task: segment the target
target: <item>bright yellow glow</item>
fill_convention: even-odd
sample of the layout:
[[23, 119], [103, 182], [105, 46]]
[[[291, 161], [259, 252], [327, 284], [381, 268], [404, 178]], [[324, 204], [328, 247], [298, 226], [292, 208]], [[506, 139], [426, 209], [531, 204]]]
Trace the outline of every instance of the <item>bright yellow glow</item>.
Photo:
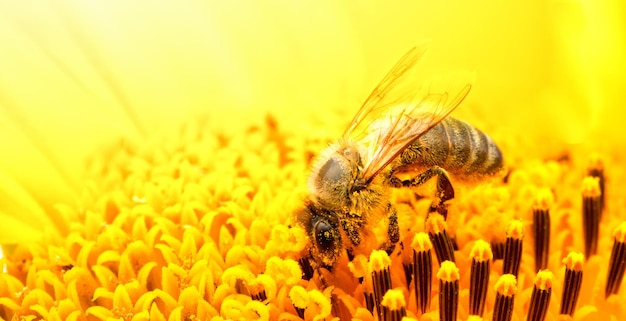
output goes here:
[[[460, 272], [460, 304], [467, 304], [469, 253], [475, 240], [502, 241], [511, 219], [528, 227], [537, 197], [551, 191], [552, 241], [548, 267], [554, 273], [553, 296], [547, 319], [557, 319], [562, 287], [562, 259], [571, 252], [583, 250], [580, 185], [593, 152], [601, 156], [607, 177], [607, 203], [599, 233], [608, 236], [624, 217], [623, 132], [626, 73], [626, 8], [622, 0], [514, 2], [472, 1], [305, 2], [112, 1], [49, 0], [43, 3], [0, 1], [0, 245], [0, 318], [107, 319], [111, 318], [171, 320], [195, 317], [282, 319], [323, 319], [333, 315], [373, 319], [363, 296], [371, 285], [355, 279], [367, 275], [367, 257], [359, 256], [349, 265], [346, 259], [325, 279], [301, 280], [298, 262], [310, 246], [307, 232], [293, 222], [293, 212], [302, 206], [311, 159], [333, 139], [338, 137], [365, 97], [401, 54], [427, 37], [432, 45], [422, 64], [425, 75], [461, 69], [474, 71], [477, 80], [468, 97], [454, 113], [487, 132], [501, 147], [512, 170], [506, 184], [496, 181], [473, 187], [459, 184], [446, 229], [460, 246], [455, 262]], [[599, 255], [586, 258], [582, 291], [575, 320], [626, 319], [626, 313], [614, 296], [605, 300], [595, 295], [603, 284], [613, 239], [599, 239]], [[399, 219], [403, 230], [412, 229], [402, 241], [408, 252], [413, 233], [424, 231], [424, 213], [428, 205], [402, 190], [393, 197], [407, 209]], [[530, 231], [527, 227], [514, 314], [522, 320], [535, 273]], [[393, 287], [405, 295], [408, 317], [417, 318], [414, 287], [403, 285], [407, 252], [389, 258]], [[438, 301], [433, 299], [431, 310], [421, 317], [437, 319]], [[493, 263], [490, 290], [495, 284], [502, 264]], [[487, 311], [493, 307], [494, 292], [487, 297]], [[468, 319], [465, 306], [458, 317]]]

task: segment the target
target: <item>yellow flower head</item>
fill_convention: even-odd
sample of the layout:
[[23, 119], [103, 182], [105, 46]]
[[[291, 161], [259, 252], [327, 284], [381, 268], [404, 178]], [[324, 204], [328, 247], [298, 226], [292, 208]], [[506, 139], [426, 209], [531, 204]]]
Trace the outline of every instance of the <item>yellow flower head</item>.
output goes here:
[[[39, 4], [0, 2], [0, 245], [0, 320], [345, 320], [480, 320], [626, 319], [621, 286], [626, 258], [621, 132], [623, 123], [626, 18], [622, 2], [539, 1], [521, 4], [482, 2], [435, 3], [415, 2], [340, 4], [333, 1], [316, 3], [206, 2], [78, 2], [54, 0]], [[357, 231], [362, 243], [340, 251], [330, 267], [320, 263], [314, 255], [314, 237], [330, 237], [298, 219], [296, 214], [308, 205], [307, 179], [317, 155], [342, 133], [368, 92], [399, 54], [425, 38], [431, 38], [431, 52], [421, 60], [425, 75], [455, 69], [474, 69], [477, 78], [469, 95], [454, 113], [490, 135], [502, 150], [508, 171], [478, 184], [466, 184], [452, 176], [454, 198], [433, 194], [439, 185], [430, 181], [418, 187], [392, 189], [385, 198], [397, 211], [397, 217], [386, 217], [356, 230], [343, 220], [334, 226], [346, 245]], [[398, 229], [387, 229], [393, 219]]]

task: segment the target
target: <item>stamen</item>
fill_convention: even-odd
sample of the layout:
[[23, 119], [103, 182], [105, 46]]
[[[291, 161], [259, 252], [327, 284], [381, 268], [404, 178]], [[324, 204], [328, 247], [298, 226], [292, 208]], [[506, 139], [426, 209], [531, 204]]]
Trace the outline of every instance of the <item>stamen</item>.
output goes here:
[[309, 294], [306, 289], [298, 285], [294, 285], [291, 289], [289, 293], [289, 297], [297, 313], [300, 318], [304, 318], [305, 310], [309, 304]]
[[363, 292], [367, 309], [373, 314], [374, 312], [374, 307], [375, 303], [371, 278], [366, 276], [370, 273], [369, 262], [367, 258], [363, 255], [359, 253], [352, 261], [348, 263], [348, 267], [355, 277], [357, 277], [362, 285]]
[[390, 270], [391, 260], [386, 252], [382, 250], [375, 250], [370, 254], [369, 267], [371, 274], [374, 296], [375, 305], [378, 317], [380, 319], [382, 318], [381, 307], [380, 305], [384, 295], [391, 287], [391, 277]]
[[598, 178], [599, 185], [601, 196], [600, 204], [601, 210], [604, 210], [605, 204], [606, 202], [605, 183], [604, 165], [602, 159], [597, 155], [592, 155], [587, 168], [587, 175], [589, 176]]
[[537, 193], [534, 207], [533, 208], [533, 221], [535, 245], [535, 270], [539, 271], [547, 268], [548, 263], [550, 240], [550, 229], [551, 225], [550, 216], [550, 209], [552, 206], [554, 201], [552, 192], [548, 189], [542, 189]]
[[382, 320], [397, 321], [401, 321], [406, 315], [406, 304], [404, 294], [401, 289], [392, 289], [387, 291], [383, 297], [381, 304], [382, 310]]
[[599, 178], [588, 176], [583, 179], [582, 187], [583, 228], [583, 233], [585, 244], [585, 256], [595, 255], [597, 252], [599, 229], [599, 224], [601, 217], [601, 194], [599, 182]]
[[354, 277], [358, 279], [359, 283], [364, 283], [365, 277], [368, 273], [368, 259], [364, 255], [360, 254], [354, 257], [348, 264], [348, 268]]
[[511, 321], [514, 305], [514, 298], [517, 291], [516, 278], [513, 274], [503, 274], [498, 280], [495, 285], [496, 295], [492, 321]]
[[266, 285], [267, 278], [272, 278], [267, 274], [263, 274], [258, 276], [254, 279], [247, 282], [246, 286], [249, 294], [252, 299], [263, 302], [263, 301], [267, 300], [266, 288], [265, 283]]
[[483, 316], [489, 280], [491, 260], [494, 258], [489, 243], [482, 240], [477, 240], [473, 246], [470, 253], [471, 261], [470, 279], [469, 300], [469, 314], [474, 315]]
[[399, 242], [400, 251], [402, 259], [402, 263], [405, 276], [406, 283], [407, 289], [411, 283], [412, 279], [413, 267], [413, 258], [414, 257], [409, 254], [413, 251], [409, 248], [405, 249], [405, 246], [403, 242]]
[[517, 220], [511, 222], [507, 231], [503, 263], [503, 274], [511, 274], [517, 277], [518, 275], [521, 261], [524, 232], [524, 228], [522, 222]]
[[[407, 287], [411, 284], [412, 279], [413, 267], [413, 262], [411, 261], [403, 260], [402, 265], [403, 263], [403, 268], [405, 275], [405, 279]], [[410, 258], [408, 260], [412, 259], [411, 258], [410, 256], [406, 256]]]
[[459, 289], [459, 278], [460, 280], [459, 270], [453, 262], [449, 261], [442, 262], [436, 277], [440, 280], [439, 299], [439, 319], [442, 321], [456, 321], [457, 317]]
[[254, 300], [261, 301], [261, 302], [267, 299], [266, 293], [264, 289], [263, 289], [256, 293], [251, 293], [251, 298]]
[[493, 255], [493, 259], [495, 260], [499, 260], [504, 258], [505, 246], [505, 242], [493, 241], [491, 243], [491, 247]]
[[582, 268], [583, 270], [584, 257], [582, 253], [575, 252], [571, 252], [562, 261], [566, 266], [564, 279], [560, 314], [563, 314], [573, 316], [579, 295], [582, 283], [583, 273]]
[[413, 259], [413, 273], [414, 287], [417, 306], [417, 315], [419, 316], [430, 309], [430, 304], [432, 284], [432, 257], [431, 250], [433, 246], [427, 234], [423, 232], [419, 232], [413, 237], [412, 246], [414, 252]]
[[444, 217], [440, 214], [436, 213], [430, 213], [426, 222], [426, 230], [427, 230], [435, 251], [439, 264], [445, 261], [450, 261], [455, 262], [455, 259], [452, 241], [447, 232], [447, 224]]
[[626, 267], [626, 222], [622, 222], [613, 232], [614, 241], [609, 263], [609, 268], [607, 276], [607, 282], [605, 290], [605, 296], [607, 299], [610, 295], [618, 293], [624, 274]]
[[374, 311], [375, 305], [374, 293], [371, 285], [370, 282], [364, 282], [363, 285], [364, 285], [363, 290], [366, 306], [366, 307], [373, 315]]
[[545, 320], [550, 301], [553, 278], [553, 274], [548, 270], [540, 270], [535, 277], [534, 285], [527, 316], [527, 321], [541, 321]]

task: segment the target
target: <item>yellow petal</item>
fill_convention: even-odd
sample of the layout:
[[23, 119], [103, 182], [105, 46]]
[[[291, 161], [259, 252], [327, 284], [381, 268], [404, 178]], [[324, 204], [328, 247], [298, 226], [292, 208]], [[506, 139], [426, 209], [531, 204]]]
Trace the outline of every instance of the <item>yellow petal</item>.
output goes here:
[[66, 297], [66, 290], [65, 285], [61, 282], [56, 274], [48, 270], [44, 270], [37, 273], [37, 279], [35, 283], [37, 288], [44, 289], [52, 287], [52, 294], [56, 299]]
[[125, 315], [130, 314], [133, 310], [133, 303], [127, 290], [124, 285], [118, 285], [115, 290], [113, 294], [113, 309], [117, 314], [121, 315]]
[[97, 285], [89, 272], [84, 267], [76, 266], [64, 274], [64, 280], [67, 285], [68, 291], [68, 298], [78, 307], [79, 307], [84, 311], [95, 303], [92, 301]]
[[33, 311], [30, 313], [36, 314], [40, 316], [44, 319], [48, 319], [49, 315], [48, 310], [48, 308], [38, 304], [33, 304], [35, 305], [31, 305], [27, 308], [31, 311]]
[[179, 263], [179, 260], [174, 251], [171, 247], [165, 244], [156, 244], [154, 247], [161, 255], [167, 264], [174, 264]]
[[15, 302], [15, 301], [10, 298], [6, 297], [0, 297], [0, 306], [2, 306], [9, 310], [9, 311], [16, 312], [20, 311], [21, 310], [21, 306]]
[[182, 241], [181, 240], [176, 238], [172, 235], [166, 234], [161, 237], [161, 241], [165, 242], [168, 246], [171, 251], [173, 250], [174, 251], [178, 252], [181, 246]]
[[150, 317], [150, 313], [146, 310], [144, 311], [142, 311], [135, 314], [133, 316], [131, 319], [131, 321], [147, 321], [151, 320]]
[[24, 290], [24, 286], [21, 281], [14, 276], [10, 274], [6, 273], [0, 273], [0, 297], [5, 297], [7, 298], [12, 297]]
[[123, 285], [131, 301], [132, 302], [136, 302], [141, 296], [144, 292], [145, 291], [143, 286], [136, 280], [132, 280], [124, 284]]
[[60, 301], [59, 302], [55, 310], [58, 312], [59, 318], [63, 320], [63, 319], [70, 318], [71, 314], [72, 315], [80, 314], [76, 310], [77, 307], [75, 305], [71, 300], [68, 299], [64, 299]]
[[198, 310], [198, 306], [203, 299], [199, 295], [198, 291], [194, 286], [190, 286], [182, 291], [179, 297], [178, 303], [183, 309], [183, 313], [189, 315], [193, 315], [197, 316]]
[[92, 251], [95, 246], [95, 242], [89, 241], [90, 242], [85, 242], [80, 249], [80, 250], [76, 258], [76, 262], [78, 266], [87, 267], [85, 266], [90, 266], [94, 265], [97, 261], [97, 257], [93, 256], [93, 259], [90, 259], [90, 256], [92, 256]]
[[103, 288], [108, 289], [113, 289], [119, 282], [115, 273], [108, 268], [104, 266], [100, 265], [96, 265], [91, 268], [95, 277], [98, 281], [99, 285]]
[[265, 321], [270, 320], [270, 314], [269, 307], [263, 303], [258, 301], [252, 300], [247, 303], [245, 307], [248, 320], [261, 320]]
[[152, 305], [150, 309], [150, 320], [159, 321], [165, 321], [166, 319], [162, 312], [159, 309], [157, 305]]
[[114, 264], [118, 264], [120, 260], [120, 254], [118, 251], [112, 250], [107, 250], [100, 254], [97, 259], [96, 264], [100, 265], [104, 265], [110, 263]]
[[183, 316], [184, 310], [183, 312], [184, 308], [185, 307], [179, 306], [172, 310], [168, 319], [168, 321], [180, 321], [184, 320], [184, 314]]
[[153, 302], [158, 296], [156, 295], [158, 294], [153, 291], [149, 291], [144, 293], [136, 300], [134, 308], [135, 311], [148, 311], [153, 304]]
[[233, 297], [229, 297], [224, 300], [220, 306], [220, 311], [222, 316], [228, 319], [246, 319], [246, 311], [245, 304], [237, 300]]
[[100, 288], [95, 289], [93, 297], [94, 301], [97, 300], [101, 302], [103, 301], [103, 299], [108, 301], [112, 301], [115, 295], [115, 293], [114, 292], [104, 288]]
[[155, 290], [154, 292], [156, 293], [158, 298], [163, 301], [163, 313], [171, 313], [178, 305], [176, 299], [169, 293], [165, 291], [159, 290]]
[[149, 262], [142, 266], [138, 273], [137, 278], [140, 284], [144, 285], [148, 290], [152, 290], [155, 285], [156, 280], [157, 281], [153, 275], [154, 271], [157, 266], [157, 262]]
[[105, 321], [115, 317], [114, 313], [109, 309], [101, 306], [95, 306], [88, 308], [85, 313], [88, 316], [92, 316], [99, 320], [101, 320]]
[[196, 255], [197, 251], [196, 239], [197, 235], [197, 230], [189, 228], [184, 231], [183, 236], [183, 241], [180, 248], [180, 252], [178, 253], [179, 257], [183, 258], [194, 259]]
[[132, 264], [128, 255], [129, 248], [127, 248], [122, 254], [119, 258], [118, 273], [119, 278], [121, 282], [125, 283], [136, 278], [137, 271], [135, 271], [136, 265]]
[[[222, 307], [224, 301], [228, 300], [227, 298], [236, 293], [234, 288], [226, 284], [221, 284], [216, 287], [215, 293], [210, 303], [214, 306], [218, 307]], [[222, 308], [220, 308], [220, 311], [222, 311]]]
[[197, 317], [200, 319], [206, 320], [208, 319], [219, 314], [217, 307], [212, 306], [210, 303], [205, 300], [200, 300], [198, 303], [197, 313]]
[[35, 288], [25, 294], [22, 300], [22, 307], [28, 308], [32, 306], [36, 306], [40, 307], [46, 311], [53, 305], [54, 299], [47, 293], [43, 289]]

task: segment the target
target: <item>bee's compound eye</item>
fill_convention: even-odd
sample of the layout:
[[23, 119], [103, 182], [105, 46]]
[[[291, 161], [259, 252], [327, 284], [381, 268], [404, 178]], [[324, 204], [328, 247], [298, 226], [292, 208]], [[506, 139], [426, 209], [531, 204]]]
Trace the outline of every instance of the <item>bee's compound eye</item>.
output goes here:
[[337, 244], [339, 240], [340, 236], [336, 228], [334, 227], [328, 222], [324, 220], [321, 220], [315, 223], [314, 230], [315, 240], [319, 250], [325, 252], [334, 251]]
[[324, 181], [334, 183], [341, 181], [344, 174], [341, 165], [333, 158], [331, 158], [321, 167], [319, 172]]

